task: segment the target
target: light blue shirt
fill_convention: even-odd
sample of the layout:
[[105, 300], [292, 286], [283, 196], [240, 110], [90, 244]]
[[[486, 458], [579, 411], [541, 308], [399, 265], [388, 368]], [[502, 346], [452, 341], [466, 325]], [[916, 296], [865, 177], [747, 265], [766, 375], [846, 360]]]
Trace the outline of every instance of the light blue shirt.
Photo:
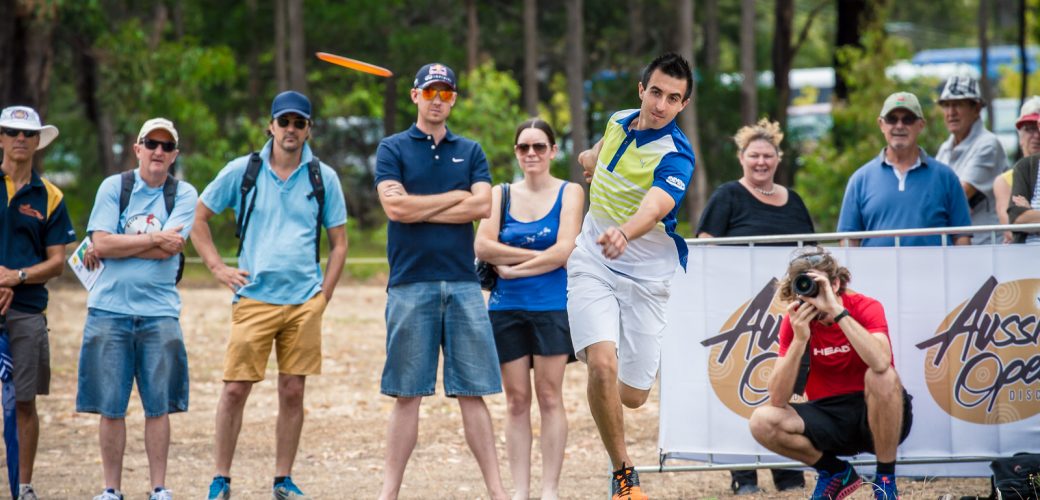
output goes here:
[[[179, 255], [162, 260], [131, 257], [103, 259], [104, 268], [88, 295], [88, 307], [121, 314], [151, 317], [179, 317], [181, 304], [175, 281], [179, 263]], [[196, 189], [185, 181], [179, 181], [172, 215], [166, 212], [162, 186], [151, 188], [140, 178], [138, 170], [134, 170], [135, 182], [126, 210], [119, 214], [119, 201], [121, 189], [121, 175], [117, 174], [106, 178], [99, 187], [88, 224], [88, 232], [102, 231], [115, 235], [157, 232], [183, 225], [181, 235], [187, 240], [192, 228], [198, 196]]]
[[[307, 165], [313, 157], [309, 144], [304, 145], [300, 164], [284, 182], [274, 173], [269, 164], [272, 143], [270, 139], [260, 152], [262, 163], [255, 187], [256, 192], [255, 207], [251, 214], [238, 267], [249, 272], [247, 284], [236, 291], [235, 301], [242, 296], [271, 304], [302, 304], [319, 292], [323, 277], [319, 264], [315, 260], [316, 227], [318, 207], [308, 176]], [[237, 219], [240, 206], [240, 186], [250, 158], [247, 154], [228, 163], [205, 189], [200, 199], [214, 214], [233, 207]], [[321, 170], [325, 193], [325, 204], [322, 224], [326, 229], [344, 225], [347, 220], [345, 201], [337, 173], [322, 162]], [[247, 195], [247, 204], [253, 200], [252, 192]]]

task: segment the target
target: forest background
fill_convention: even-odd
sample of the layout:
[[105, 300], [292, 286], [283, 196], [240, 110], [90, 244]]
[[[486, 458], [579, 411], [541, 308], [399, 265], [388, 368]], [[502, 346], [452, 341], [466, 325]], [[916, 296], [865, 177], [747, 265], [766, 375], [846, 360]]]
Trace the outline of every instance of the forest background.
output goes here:
[[[897, 82], [885, 77], [885, 69], [923, 49], [996, 45], [1033, 46], [1040, 40], [1040, 0], [936, 0], [925, 2], [846, 0], [566, 0], [559, 2], [528, 0], [243, 0], [0, 0], [0, 105], [32, 104], [62, 135], [36, 158], [36, 167], [62, 187], [78, 234], [83, 234], [97, 187], [104, 177], [136, 166], [131, 146], [142, 122], [157, 115], [173, 119], [181, 135], [177, 173], [201, 190], [229, 160], [263, 146], [271, 98], [285, 88], [305, 92], [315, 104], [314, 151], [339, 173], [348, 204], [351, 257], [383, 257], [386, 221], [373, 188], [374, 158], [379, 139], [414, 123], [415, 109], [407, 95], [415, 72], [424, 62], [439, 61], [454, 67], [461, 79], [460, 96], [448, 127], [483, 144], [496, 183], [519, 175], [512, 152], [513, 127], [528, 116], [539, 115], [550, 122], [562, 137], [563, 151], [552, 168], [561, 177], [581, 179], [574, 154], [595, 141], [613, 110], [638, 107], [636, 84], [642, 67], [657, 54], [673, 49], [694, 61], [697, 77], [693, 103], [678, 119], [695, 145], [698, 169], [680, 215], [680, 232], [688, 237], [713, 187], [742, 175], [731, 137], [740, 126], [765, 115], [786, 125], [793, 93], [787, 76], [792, 68], [834, 67], [837, 81], [830, 97], [832, 126], [821, 136], [803, 137], [790, 128], [777, 181], [796, 188], [806, 201], [819, 230], [833, 230], [847, 177], [884, 146], [875, 119], [884, 97], [897, 90], [916, 91], [929, 117], [921, 143], [931, 154], [947, 136], [936, 101], [941, 80], [925, 78]], [[1024, 78], [1016, 67], [1000, 67], [999, 76], [986, 82], [991, 98], [1040, 94], [1040, 77]], [[317, 51], [326, 51], [388, 67], [396, 76], [384, 80], [317, 61]], [[224, 256], [232, 256], [235, 248], [232, 216], [224, 213], [214, 233]], [[355, 276], [378, 272], [378, 267], [347, 266]]]

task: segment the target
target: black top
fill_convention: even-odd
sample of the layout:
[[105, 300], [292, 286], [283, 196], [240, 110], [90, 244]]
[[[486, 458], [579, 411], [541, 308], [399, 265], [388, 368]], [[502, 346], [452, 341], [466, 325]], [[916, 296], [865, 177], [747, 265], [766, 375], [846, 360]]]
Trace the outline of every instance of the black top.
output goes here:
[[[704, 232], [716, 237], [758, 236], [814, 233], [814, 226], [808, 211], [799, 195], [794, 190], [788, 189], [788, 202], [782, 206], [775, 206], [764, 203], [755, 198], [739, 181], [732, 181], [721, 185], [715, 190], [702, 213], [698, 226], [697, 234]], [[756, 243], [756, 245], [777, 246], [795, 246], [795, 241], [785, 243]]]

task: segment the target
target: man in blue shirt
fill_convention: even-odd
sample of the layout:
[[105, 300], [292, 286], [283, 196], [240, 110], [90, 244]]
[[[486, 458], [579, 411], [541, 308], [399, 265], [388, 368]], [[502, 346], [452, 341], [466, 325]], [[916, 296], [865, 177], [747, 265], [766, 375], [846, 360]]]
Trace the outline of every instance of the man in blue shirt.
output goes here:
[[387, 357], [381, 381], [381, 393], [396, 398], [390, 418], [381, 499], [392, 499], [398, 496], [408, 458], [416, 445], [421, 398], [434, 394], [440, 345], [444, 353], [444, 387], [447, 395], [458, 398], [468, 442], [481, 470], [491, 498], [508, 499], [501, 481], [490, 416], [482, 396], [502, 392], [499, 364], [488, 314], [474, 269], [473, 221], [490, 216], [490, 177], [486, 157], [478, 143], [454, 134], [445, 126], [457, 97], [454, 71], [442, 64], [430, 63], [418, 70], [410, 95], [418, 110], [417, 122], [407, 130], [383, 139], [378, 149], [375, 182], [381, 204], [389, 219], [387, 251], [390, 267], [386, 313], [387, 331]]
[[[152, 490], [151, 500], [169, 500], [173, 497], [164, 485], [170, 441], [170, 413], [188, 411], [189, 387], [187, 357], [179, 321], [181, 303], [176, 284], [181, 251], [191, 230], [198, 193], [189, 183], [168, 178], [169, 168], [178, 156], [178, 133], [171, 121], [155, 117], [145, 122], [133, 147], [139, 167], [129, 173], [113, 175], [104, 180], [98, 190], [88, 226], [95, 256], [105, 265], [88, 295], [88, 310], [80, 356], [76, 411], [100, 414], [99, 436], [105, 488], [94, 500], [122, 500], [121, 476], [126, 437], [125, 417], [135, 378], [145, 414], [145, 439]], [[123, 176], [133, 176], [133, 186], [123, 208]], [[165, 189], [175, 189], [172, 210], [168, 212]]]
[[[879, 126], [885, 137], [887, 145], [878, 156], [858, 169], [849, 179], [842, 206], [837, 229], [842, 232], [971, 226], [971, 220], [967, 202], [958, 177], [948, 166], [928, 156], [916, 141], [925, 126], [920, 104], [915, 95], [898, 91], [887, 98], [878, 119]], [[941, 245], [941, 235], [900, 237], [900, 246], [926, 246]], [[862, 239], [847, 239], [849, 246], [893, 246], [896, 240], [892, 236]], [[970, 245], [971, 235], [954, 235], [954, 244]]]
[[[330, 167], [317, 161], [307, 143], [312, 130], [312, 106], [306, 96], [294, 91], [285, 91], [274, 98], [268, 132], [270, 138], [258, 154], [260, 163], [254, 186], [244, 196], [239, 192], [253, 155], [242, 156], [228, 163], [202, 193], [197, 209], [193, 239], [196, 250], [215, 277], [234, 292], [231, 333], [224, 365], [224, 386], [217, 409], [214, 453], [216, 474], [210, 486], [209, 499], [230, 498], [230, 470], [245, 405], [253, 384], [263, 380], [271, 349], [274, 343], [278, 361], [279, 414], [276, 429], [276, 459], [273, 492], [274, 499], [306, 498], [290, 477], [298, 446], [304, 418], [303, 400], [306, 376], [321, 373], [321, 318], [340, 278], [347, 252], [345, 201], [337, 173]], [[225, 264], [214, 245], [208, 219], [231, 207], [243, 221], [238, 269]], [[324, 277], [317, 258], [321, 226], [325, 226], [329, 241], [329, 255]], [[311, 179], [312, 159], [317, 165], [320, 179]], [[324, 207], [320, 206], [317, 186], [323, 186]]]
[[36, 500], [31, 482], [39, 435], [39, 420], [35, 403], [36, 395], [48, 395], [50, 374], [48, 333], [44, 313], [48, 302], [47, 281], [60, 275], [64, 269], [65, 245], [76, 239], [60, 189], [32, 170], [33, 155], [48, 145], [58, 134], [58, 129], [51, 125], [43, 126], [35, 109], [23, 106], [11, 106], [0, 111], [0, 148], [4, 152], [0, 167], [0, 312], [0, 318], [5, 315], [13, 363], [19, 448], [19, 499]]

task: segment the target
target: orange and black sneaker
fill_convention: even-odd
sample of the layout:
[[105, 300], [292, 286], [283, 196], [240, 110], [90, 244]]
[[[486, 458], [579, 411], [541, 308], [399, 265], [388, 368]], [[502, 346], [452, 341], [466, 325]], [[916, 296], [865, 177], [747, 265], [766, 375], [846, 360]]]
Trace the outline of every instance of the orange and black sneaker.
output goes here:
[[612, 474], [612, 500], [648, 500], [648, 496], [642, 491], [637, 473], [633, 467], [623, 467]]

